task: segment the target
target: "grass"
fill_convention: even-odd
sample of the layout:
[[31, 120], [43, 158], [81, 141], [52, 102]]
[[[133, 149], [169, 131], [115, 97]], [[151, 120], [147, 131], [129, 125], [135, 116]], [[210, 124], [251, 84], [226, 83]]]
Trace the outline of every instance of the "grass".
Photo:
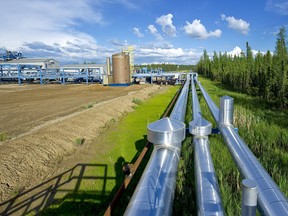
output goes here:
[[[72, 193], [60, 196], [55, 203], [42, 213], [42, 215], [103, 215], [108, 205], [124, 179], [124, 175], [122, 172], [122, 166], [126, 163], [134, 163], [137, 158], [144, 147], [146, 143], [147, 124], [159, 119], [172, 99], [179, 87], [171, 87], [166, 91], [158, 94], [147, 100], [143, 101], [139, 104], [139, 100], [134, 99], [134, 103], [138, 105], [135, 111], [124, 116], [119, 122], [109, 123], [109, 128], [101, 138], [96, 140], [98, 148], [91, 154], [95, 154], [94, 160], [88, 162], [94, 166], [92, 168], [87, 167], [84, 173], [76, 190]], [[137, 183], [137, 179], [128, 194], [122, 196], [126, 198], [120, 199], [125, 207], [120, 206], [117, 211], [120, 215], [124, 211], [131, 195]], [[136, 173], [139, 179], [141, 174]], [[86, 181], [84, 176], [88, 176]], [[146, 161], [148, 160], [146, 155]]]
[[85, 141], [85, 139], [83, 137], [79, 137], [75, 139], [74, 143], [77, 145], [82, 145]]
[[10, 138], [10, 136], [6, 133], [0, 133], [0, 142], [4, 141]]
[[143, 104], [143, 101], [142, 100], [137, 98], [133, 98], [132, 101], [134, 103], [137, 105], [139, 105]]

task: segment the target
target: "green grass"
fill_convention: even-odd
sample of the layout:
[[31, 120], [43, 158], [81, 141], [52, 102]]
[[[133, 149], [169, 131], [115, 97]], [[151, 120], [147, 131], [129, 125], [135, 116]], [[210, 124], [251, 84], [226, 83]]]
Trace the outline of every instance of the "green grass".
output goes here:
[[83, 137], [79, 137], [75, 139], [74, 143], [77, 145], [82, 145], [84, 143], [85, 139]]
[[6, 133], [0, 133], [0, 142], [4, 141], [10, 138], [10, 136]]
[[[141, 101], [133, 99], [135, 104], [137, 104], [137, 109], [133, 112], [126, 115], [118, 122], [113, 121], [108, 124], [106, 130], [101, 139], [96, 140], [98, 148], [94, 151], [95, 156], [93, 160], [88, 162], [88, 164], [85, 168], [85, 172], [82, 170], [81, 178], [77, 178], [78, 181], [73, 185], [71, 180], [73, 192], [58, 197], [56, 196], [57, 201], [41, 214], [44, 215], [102, 215], [105, 211], [108, 205], [124, 179], [124, 175], [122, 172], [122, 167], [125, 162], [134, 163], [137, 158], [144, 147], [146, 142], [147, 125], [161, 117], [179, 87], [170, 87], [167, 91], [156, 95], [146, 101]], [[133, 187], [128, 194], [124, 195], [126, 206], [133, 191]], [[119, 208], [118, 212], [124, 211], [127, 206]], [[79, 170], [75, 170], [72, 174], [76, 175]], [[138, 181], [134, 182], [135, 187]], [[140, 175], [136, 173], [139, 179]], [[146, 156], [146, 161], [149, 159]], [[132, 179], [137, 179], [136, 176]], [[77, 191], [75, 189], [77, 185]]]

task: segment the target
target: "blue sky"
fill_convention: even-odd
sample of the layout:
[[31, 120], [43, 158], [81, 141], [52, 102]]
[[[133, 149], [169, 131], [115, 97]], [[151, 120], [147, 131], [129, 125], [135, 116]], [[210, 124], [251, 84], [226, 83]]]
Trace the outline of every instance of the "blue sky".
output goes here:
[[64, 0], [1, 0], [0, 23], [1, 21], [0, 47], [17, 51], [22, 51], [25, 57], [52, 57], [63, 63], [83, 63], [83, 61], [93, 61], [99, 63], [104, 63], [106, 57], [110, 57], [128, 45], [134, 46], [135, 64], [154, 63], [196, 64], [205, 49], [212, 55], [214, 51], [219, 52], [238, 53], [245, 48], [246, 40], [255, 52], [275, 51], [276, 35], [282, 25], [288, 29], [288, 4], [287, 0], [208, 0]]

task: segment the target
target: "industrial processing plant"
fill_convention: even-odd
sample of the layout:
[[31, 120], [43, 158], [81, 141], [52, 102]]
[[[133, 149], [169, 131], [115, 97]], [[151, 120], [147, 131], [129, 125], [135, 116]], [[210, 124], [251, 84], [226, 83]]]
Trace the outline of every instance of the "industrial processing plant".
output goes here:
[[134, 62], [133, 51], [131, 48], [127, 51], [123, 50], [124, 51], [112, 55], [112, 65], [109, 57], [106, 58], [106, 64], [72, 64], [60, 66], [60, 62], [52, 58], [24, 58], [21, 53], [6, 51], [6, 54], [2, 54], [2, 60], [0, 60], [0, 83], [16, 82], [20, 85], [24, 83], [38, 83], [42, 85], [49, 83], [59, 83], [63, 84], [72, 83], [95, 83], [95, 82], [110, 86], [125, 86], [136, 83], [140, 84], [147, 83], [175, 84], [180, 82], [182, 78], [180, 73], [163, 72], [160, 68], [152, 71], [145, 70], [135, 71], [134, 68]]

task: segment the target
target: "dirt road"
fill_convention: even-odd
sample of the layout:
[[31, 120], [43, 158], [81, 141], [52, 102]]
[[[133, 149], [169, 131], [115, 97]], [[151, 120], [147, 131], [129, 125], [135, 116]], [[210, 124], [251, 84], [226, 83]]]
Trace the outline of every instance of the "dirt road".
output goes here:
[[118, 119], [126, 113], [132, 111], [134, 105], [133, 98], [144, 100], [154, 93], [162, 89], [158, 86], [146, 85], [136, 85], [128, 87], [107, 87], [96, 85], [69, 85], [65, 86], [55, 85], [49, 85], [45, 86], [33, 85], [20, 86], [14, 85], [0, 85], [0, 133], [6, 133], [12, 138], [0, 143], [0, 202], [6, 200], [10, 197], [40, 182], [52, 173], [55, 168], [63, 158], [73, 154], [78, 151], [78, 147], [75, 143], [77, 138], [84, 138], [86, 143], [98, 136], [109, 121]]

